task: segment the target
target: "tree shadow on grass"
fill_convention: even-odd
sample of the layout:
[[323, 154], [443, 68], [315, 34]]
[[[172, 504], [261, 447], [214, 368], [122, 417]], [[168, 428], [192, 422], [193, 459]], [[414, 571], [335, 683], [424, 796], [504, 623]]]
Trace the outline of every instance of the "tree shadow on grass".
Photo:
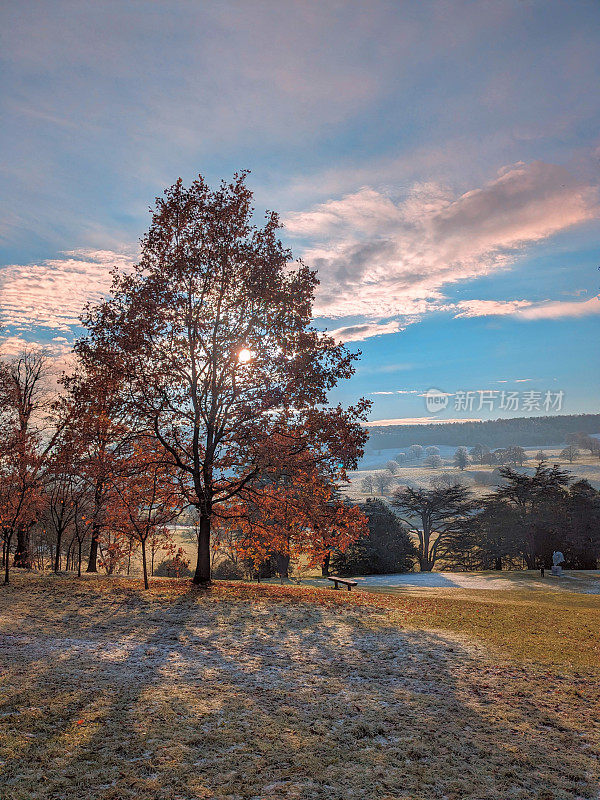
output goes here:
[[171, 600], [149, 602], [134, 594], [113, 608], [90, 604], [67, 636], [61, 631], [51, 642], [35, 641], [22, 649], [17, 680], [29, 681], [10, 702], [49, 704], [51, 719], [33, 718], [31, 732], [5, 760], [0, 782], [15, 800], [73, 797], [83, 800], [174, 798], [403, 798], [556, 799], [594, 796], [593, 770], [597, 768], [593, 752], [582, 747], [581, 732], [557, 721], [557, 712], [521, 690], [529, 678], [524, 670], [499, 671], [482, 653], [452, 637], [433, 632], [398, 629], [377, 612], [346, 605], [319, 606], [303, 603], [219, 602], [193, 592]]

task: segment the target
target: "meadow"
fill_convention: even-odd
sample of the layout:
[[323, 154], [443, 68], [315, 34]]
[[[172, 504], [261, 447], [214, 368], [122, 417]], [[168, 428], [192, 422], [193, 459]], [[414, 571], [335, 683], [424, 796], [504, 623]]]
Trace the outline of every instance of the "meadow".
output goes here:
[[216, 582], [207, 590], [192, 589], [188, 581], [154, 578], [149, 593], [127, 578], [38, 576], [15, 572], [14, 583], [0, 592], [0, 797], [4, 800], [118, 800], [136, 797], [142, 800], [333, 798], [476, 800], [597, 798], [600, 787], [600, 669], [600, 596], [561, 590], [508, 589], [503, 591], [440, 589], [396, 592], [335, 592], [326, 588]]
[[[480, 476], [493, 473], [497, 467], [470, 463], [462, 472], [453, 465], [453, 457], [456, 447], [438, 447], [444, 465], [437, 468], [427, 467], [424, 457], [399, 464], [391, 485], [383, 496], [389, 496], [396, 486], [430, 487], [431, 481], [443, 475], [449, 475], [468, 486], [476, 497], [481, 497], [489, 493], [494, 487], [480, 482]], [[587, 479], [596, 489], [600, 489], [600, 460], [587, 452], [581, 452], [578, 458], [571, 463], [560, 455], [564, 446], [550, 445], [545, 447], [525, 448], [527, 458], [523, 465], [526, 470], [533, 471], [538, 462], [537, 455], [540, 450], [545, 454], [547, 462], [551, 464], [557, 463], [572, 474], [574, 480]], [[382, 471], [387, 472], [386, 467], [387, 463], [394, 460], [399, 450], [368, 451], [359, 465], [360, 469], [349, 473], [350, 483], [343, 488], [347, 497], [362, 501], [368, 496], [381, 496], [379, 491], [365, 492], [361, 484], [365, 477], [373, 476]]]

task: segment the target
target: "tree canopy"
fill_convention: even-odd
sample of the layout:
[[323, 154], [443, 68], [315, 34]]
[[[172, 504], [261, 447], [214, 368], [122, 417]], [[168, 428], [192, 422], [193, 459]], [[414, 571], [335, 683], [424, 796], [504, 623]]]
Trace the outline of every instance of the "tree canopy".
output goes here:
[[89, 333], [76, 344], [76, 352], [86, 369], [109, 368], [115, 373], [122, 401], [138, 432], [154, 436], [179, 474], [180, 488], [187, 502], [196, 507], [199, 513], [198, 556], [194, 580], [199, 583], [210, 580], [210, 530], [213, 517], [230, 513], [231, 502], [255, 504], [272, 496], [273, 481], [309, 467], [332, 485], [345, 480], [347, 468], [355, 467], [367, 436], [360, 424], [370, 404], [362, 399], [353, 408], [328, 407], [328, 393], [339, 381], [353, 375], [355, 355], [310, 326], [317, 275], [299, 261], [294, 267], [290, 253], [277, 237], [280, 222], [274, 211], [267, 214], [264, 226], [256, 226], [245, 172], [212, 191], [201, 176], [187, 189], [180, 180], [157, 199], [149, 230], [142, 240], [142, 258], [131, 274], [115, 275], [111, 298], [87, 312], [85, 321]]

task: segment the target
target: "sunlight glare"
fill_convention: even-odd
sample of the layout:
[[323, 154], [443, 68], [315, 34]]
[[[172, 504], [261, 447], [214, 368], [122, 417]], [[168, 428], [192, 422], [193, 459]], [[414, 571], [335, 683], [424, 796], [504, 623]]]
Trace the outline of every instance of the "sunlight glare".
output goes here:
[[241, 364], [245, 364], [250, 362], [257, 355], [254, 351], [244, 348], [239, 352], [238, 357], [238, 362]]

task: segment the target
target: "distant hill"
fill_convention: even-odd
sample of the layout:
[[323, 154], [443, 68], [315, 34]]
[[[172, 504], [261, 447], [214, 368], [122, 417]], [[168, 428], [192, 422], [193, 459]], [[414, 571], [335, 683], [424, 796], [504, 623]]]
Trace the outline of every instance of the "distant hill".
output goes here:
[[511, 418], [474, 422], [439, 423], [427, 425], [408, 425], [369, 427], [370, 437], [366, 447], [369, 451], [393, 448], [402, 449], [414, 444], [429, 445], [465, 446], [470, 447], [481, 444], [491, 449], [513, 445], [533, 447], [553, 444], [558, 445], [565, 442], [567, 434], [578, 432], [592, 434], [600, 432], [600, 414], [581, 414]]

